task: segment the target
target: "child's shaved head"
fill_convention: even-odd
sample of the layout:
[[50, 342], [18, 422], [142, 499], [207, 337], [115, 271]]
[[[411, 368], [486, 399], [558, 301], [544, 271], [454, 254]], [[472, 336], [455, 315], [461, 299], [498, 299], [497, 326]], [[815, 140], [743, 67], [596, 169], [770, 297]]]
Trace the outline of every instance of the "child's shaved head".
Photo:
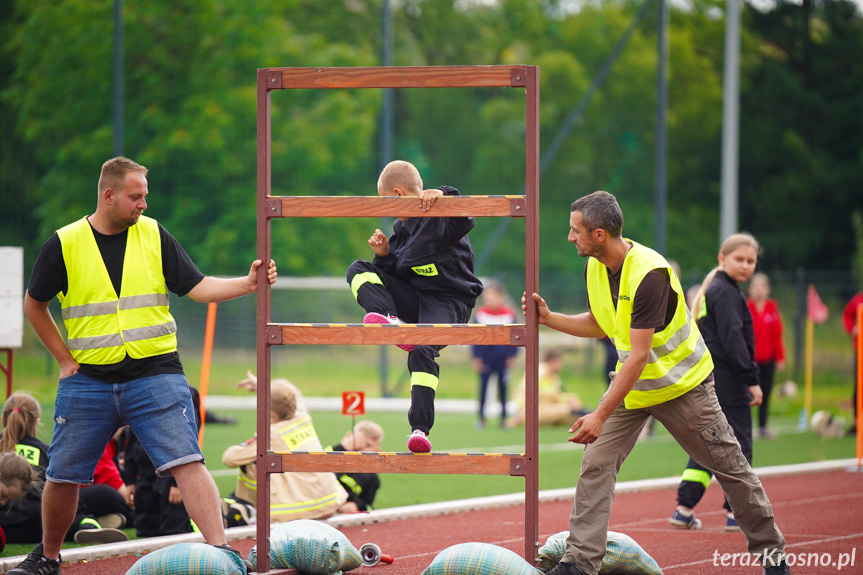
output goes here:
[[378, 192], [391, 192], [396, 187], [404, 189], [412, 193], [419, 194], [423, 189], [423, 182], [417, 169], [412, 163], [400, 160], [396, 160], [389, 163], [382, 171], [378, 181]]

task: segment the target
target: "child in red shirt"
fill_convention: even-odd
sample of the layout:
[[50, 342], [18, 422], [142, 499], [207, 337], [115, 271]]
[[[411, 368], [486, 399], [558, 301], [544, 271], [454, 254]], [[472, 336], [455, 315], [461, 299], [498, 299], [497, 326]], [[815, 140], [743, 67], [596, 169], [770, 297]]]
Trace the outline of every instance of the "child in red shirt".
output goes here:
[[763, 393], [763, 400], [759, 407], [758, 420], [758, 437], [773, 439], [776, 435], [767, 428], [768, 410], [770, 394], [773, 386], [776, 371], [783, 371], [785, 367], [785, 353], [783, 341], [783, 324], [776, 300], [770, 299], [770, 281], [764, 273], [754, 273], [750, 281], [747, 303], [752, 316], [755, 345], [754, 359], [759, 368], [760, 382]]

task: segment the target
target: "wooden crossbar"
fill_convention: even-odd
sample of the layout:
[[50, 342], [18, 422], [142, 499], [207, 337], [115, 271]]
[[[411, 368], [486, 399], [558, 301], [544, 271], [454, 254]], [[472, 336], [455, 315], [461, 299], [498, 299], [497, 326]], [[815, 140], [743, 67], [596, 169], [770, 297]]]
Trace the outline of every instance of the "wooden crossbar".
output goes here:
[[272, 345], [381, 345], [392, 344], [425, 345], [505, 345], [524, 346], [526, 341], [525, 326], [520, 324], [496, 325], [472, 324], [404, 324], [400, 325], [374, 324], [342, 324], [272, 323], [267, 325], [267, 344]]
[[272, 472], [274, 463], [281, 466], [280, 472], [312, 472], [426, 474], [462, 474], [523, 476], [525, 472], [525, 458], [523, 454], [482, 453], [478, 454], [445, 453], [375, 452], [267, 452], [274, 457], [270, 461]]
[[430, 211], [422, 211], [417, 198], [408, 197], [352, 196], [268, 196], [266, 213], [269, 218], [302, 217], [464, 217], [468, 216], [481, 217], [524, 217], [526, 212], [525, 196], [448, 196], [438, 198]]
[[342, 88], [446, 88], [469, 87], [526, 87], [527, 69], [522, 66], [455, 66], [413, 67], [404, 67], [302, 68], [267, 68], [267, 89], [319, 89]]

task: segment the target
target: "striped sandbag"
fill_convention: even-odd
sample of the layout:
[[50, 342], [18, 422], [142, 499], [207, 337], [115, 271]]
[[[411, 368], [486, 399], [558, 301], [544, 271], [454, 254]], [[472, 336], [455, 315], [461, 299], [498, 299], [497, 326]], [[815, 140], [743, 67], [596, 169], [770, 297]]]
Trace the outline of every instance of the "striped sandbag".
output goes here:
[[[662, 575], [662, 571], [654, 559], [633, 539], [629, 536], [619, 532], [609, 531], [607, 535], [607, 542], [606, 553], [601, 563], [599, 575]], [[549, 537], [545, 544], [539, 549], [540, 567], [545, 571], [549, 570], [556, 566], [566, 551], [566, 541], [570, 531], [563, 531]]]
[[126, 575], [246, 575], [246, 570], [241, 558], [236, 554], [202, 543], [179, 543], [154, 551], [138, 559], [126, 573]]
[[[313, 575], [331, 575], [361, 566], [363, 561], [359, 552], [343, 533], [326, 523], [307, 519], [301, 519], [275, 525], [271, 528], [270, 545], [271, 567], [282, 569], [295, 569]], [[257, 550], [253, 548], [249, 559], [253, 569], [257, 569]]]
[[486, 543], [472, 542], [454, 545], [440, 552], [428, 567], [423, 571], [422, 575], [536, 575], [540, 572], [512, 550]]

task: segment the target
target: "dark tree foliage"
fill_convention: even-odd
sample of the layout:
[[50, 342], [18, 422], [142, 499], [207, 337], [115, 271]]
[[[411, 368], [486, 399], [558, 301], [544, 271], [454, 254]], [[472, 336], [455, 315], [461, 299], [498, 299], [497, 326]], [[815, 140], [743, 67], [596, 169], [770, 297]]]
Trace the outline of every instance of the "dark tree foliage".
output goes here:
[[772, 266], [802, 266], [819, 269], [848, 269], [855, 247], [850, 214], [863, 206], [863, 65], [863, 19], [853, 3], [841, 0], [818, 3], [807, 0], [800, 5], [781, 1], [770, 13], [747, 9], [747, 26], [760, 41], [745, 52], [745, 87], [741, 95], [741, 227], [755, 231], [768, 249], [764, 257]]
[[[369, 66], [381, 63], [382, 0], [155, 0], [124, 4], [125, 58], [125, 153], [150, 167], [150, 214], [168, 226], [207, 274], [243, 273], [255, 255], [256, 199], [256, 69], [275, 66]], [[801, 6], [781, 2], [765, 13], [749, 7], [744, 12], [741, 67], [740, 224], [763, 242], [767, 269], [818, 268], [848, 269], [855, 250], [851, 214], [863, 198], [863, 27], [859, 10], [848, 1], [805, 2]], [[33, 2], [21, 0], [0, 7], [0, 119], [4, 128], [0, 152], [0, 243], [25, 246], [29, 263], [48, 233], [93, 210], [99, 165], [113, 153], [112, 67], [113, 3], [96, 0]], [[644, 3], [625, 0], [599, 0], [578, 5], [560, 0], [405, 0], [393, 3], [394, 65], [536, 64], [541, 68], [541, 151], [551, 143]], [[655, 237], [654, 178], [656, 79], [656, 10], [651, 6], [542, 176], [540, 239], [542, 271], [569, 273], [583, 263], [566, 241], [569, 204], [579, 196], [601, 188], [616, 193], [626, 211], [626, 235], [650, 245]], [[694, 0], [684, 9], [673, 5], [670, 29], [667, 253], [688, 269], [710, 267], [718, 244], [724, 0]], [[518, 194], [524, 187], [524, 92], [511, 89], [430, 89], [396, 91], [395, 156], [416, 162], [428, 186], [451, 184], [470, 194]], [[382, 94], [381, 90], [310, 90], [273, 93], [273, 193], [279, 195], [366, 195], [375, 193]], [[369, 219], [279, 221], [273, 223], [274, 255], [285, 275], [340, 275], [351, 260], [371, 255], [365, 240], [384, 221]], [[518, 275], [522, 269], [523, 223], [481, 219], [471, 236], [485, 275]]]

